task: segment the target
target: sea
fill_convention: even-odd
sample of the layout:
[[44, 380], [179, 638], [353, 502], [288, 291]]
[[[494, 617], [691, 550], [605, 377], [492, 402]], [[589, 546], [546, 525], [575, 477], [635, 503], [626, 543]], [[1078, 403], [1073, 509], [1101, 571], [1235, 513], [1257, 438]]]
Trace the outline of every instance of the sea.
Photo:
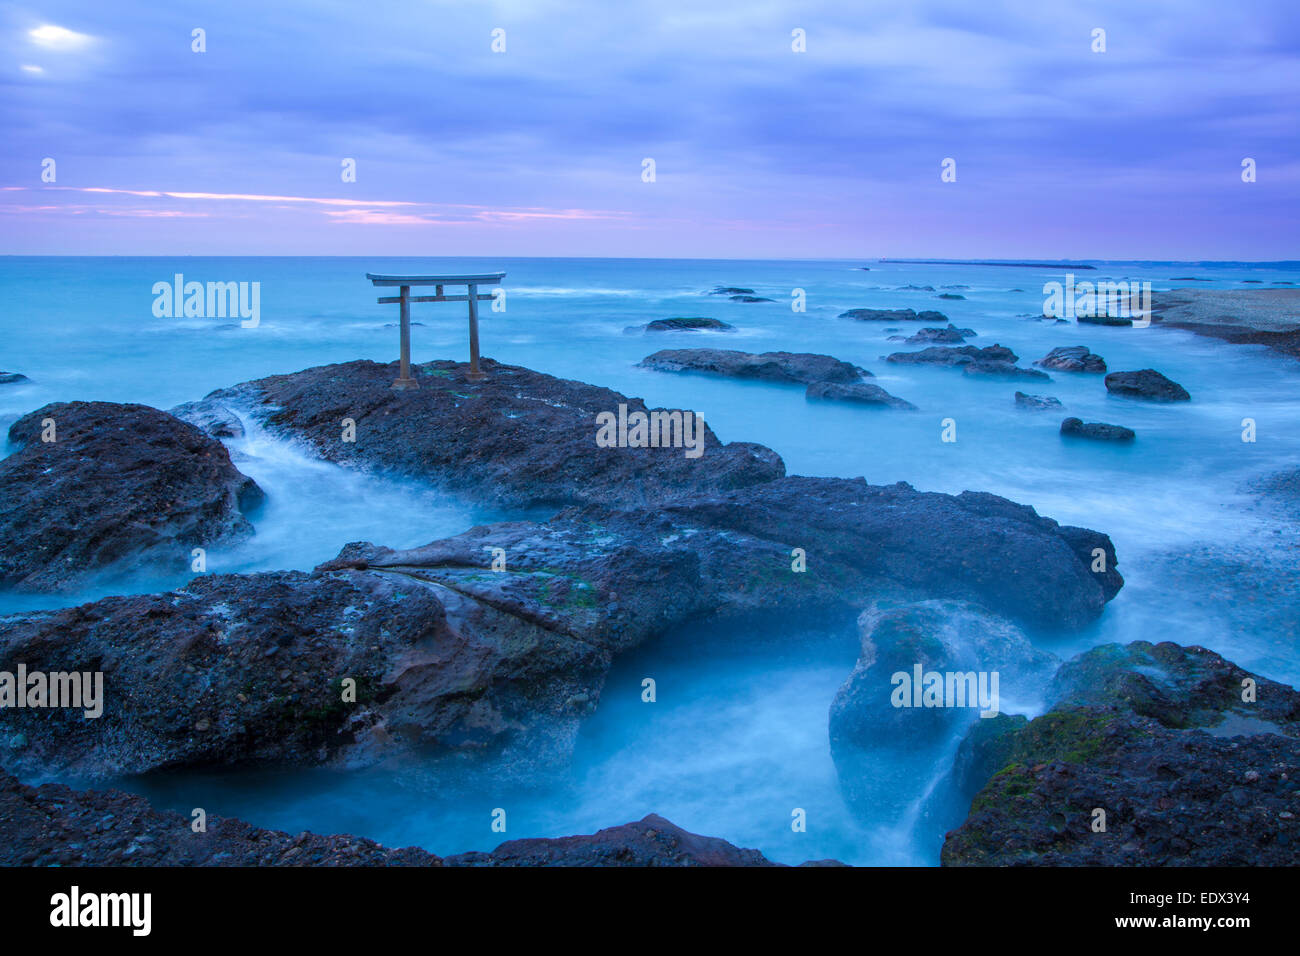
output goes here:
[[[724, 441], [757, 441], [778, 451], [791, 474], [864, 478], [875, 485], [903, 481], [928, 492], [995, 492], [1063, 522], [1098, 529], [1113, 537], [1126, 586], [1097, 622], [1078, 633], [1030, 633], [1035, 645], [1064, 658], [1101, 643], [1143, 640], [1205, 645], [1264, 677], [1300, 685], [1300, 545], [1295, 507], [1258, 494], [1258, 482], [1300, 464], [1300, 402], [1296, 358], [1161, 327], [1111, 327], [1044, 320], [1045, 286], [1066, 280], [1150, 282], [1152, 288], [1259, 289], [1300, 284], [1300, 263], [1086, 261], [1034, 264], [803, 260], [0, 257], [0, 371], [22, 372], [30, 381], [0, 386], [0, 435], [19, 416], [54, 401], [133, 401], [165, 409], [252, 378], [358, 359], [394, 361], [398, 350], [397, 306], [380, 304], [366, 274], [505, 273], [499, 306], [479, 309], [484, 356], [617, 390], [657, 406], [695, 409]], [[828, 707], [856, 661], [860, 639], [851, 621], [835, 628], [791, 618], [758, 633], [723, 633], [703, 622], [662, 636], [616, 662], [598, 709], [581, 731], [574, 770], [563, 786], [527, 789], [488, 781], [452, 793], [439, 780], [369, 771], [214, 771], [113, 781], [187, 815], [193, 807], [290, 832], [349, 832], [393, 846], [419, 845], [440, 854], [489, 849], [505, 838], [582, 834], [656, 813], [693, 832], [720, 837], [786, 863], [833, 858], [856, 864], [937, 865], [945, 822], [923, 811], [951, 760], [953, 742], [907, 756], [908, 806], [849, 811], [841, 795], [826, 733]], [[488, 521], [534, 516], [490, 510], [427, 487], [338, 467], [248, 421], [248, 435], [227, 442], [237, 466], [269, 496], [247, 543], [208, 555], [208, 573], [313, 568], [353, 540], [410, 548]], [[1052, 382], [1007, 382], [884, 362], [921, 323], [865, 322], [839, 316], [853, 308], [937, 310], [977, 335], [968, 344], [1008, 346], [1026, 366], [1058, 346], [1087, 345], [1115, 371], [1154, 367], [1188, 389], [1192, 402], [1158, 405], [1110, 396], [1097, 375], [1052, 373]], [[637, 364], [656, 349], [690, 347], [820, 352], [867, 368], [883, 388], [918, 407], [904, 411], [807, 402], [801, 387], [650, 371]], [[260, 320], [158, 315], [155, 287], [183, 281], [258, 283]], [[412, 306], [413, 359], [468, 359], [465, 305], [422, 303]], [[110, 594], [164, 590], [185, 581], [126, 575], [59, 597], [0, 594], [0, 615], [78, 604]], [[1129, 426], [1139, 435], [1131, 445], [1062, 441], [1058, 426], [1065, 415]], [[666, 317], [716, 317], [735, 331], [646, 333], [641, 326]], [[1016, 389], [1061, 399], [1060, 413], [1022, 411], [1012, 401]], [[715, 287], [741, 287], [770, 302], [734, 302]], [[640, 701], [641, 678], [655, 675], [659, 699], [651, 707]], [[506, 834], [491, 829], [496, 809], [506, 809]], [[1031, 716], [1042, 702], [1017, 702]]]

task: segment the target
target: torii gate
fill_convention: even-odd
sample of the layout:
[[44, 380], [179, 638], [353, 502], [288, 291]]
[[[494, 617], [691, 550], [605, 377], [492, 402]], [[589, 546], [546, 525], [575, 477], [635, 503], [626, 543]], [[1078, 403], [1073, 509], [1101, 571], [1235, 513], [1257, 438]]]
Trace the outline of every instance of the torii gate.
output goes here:
[[[479, 381], [487, 378], [479, 366], [478, 313], [477, 305], [478, 301], [491, 301], [494, 297], [489, 294], [478, 294], [478, 285], [499, 285], [505, 272], [473, 275], [416, 275], [404, 276], [365, 274], [374, 286], [399, 287], [400, 295], [379, 297], [377, 301], [381, 304], [399, 303], [400, 307], [400, 374], [391, 387], [395, 389], [418, 388], [418, 382], [410, 375], [410, 302], [468, 302], [469, 316], [470, 362], [469, 380]], [[435, 286], [435, 296], [410, 296], [411, 286]], [[444, 295], [444, 286], [467, 286], [467, 295]]]

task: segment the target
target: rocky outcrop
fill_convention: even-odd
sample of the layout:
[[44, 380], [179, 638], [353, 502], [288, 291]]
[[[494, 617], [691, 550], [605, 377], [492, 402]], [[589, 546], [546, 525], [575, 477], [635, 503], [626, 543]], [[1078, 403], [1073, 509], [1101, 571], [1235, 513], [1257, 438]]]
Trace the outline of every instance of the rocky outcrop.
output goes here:
[[[1039, 865], [1244, 866], [1293, 865], [1300, 842], [1297, 801], [1300, 796], [1300, 692], [1247, 672], [1205, 648], [1137, 642], [1096, 648], [1063, 665], [1053, 683], [1054, 707], [1028, 724], [1006, 723], [970, 749], [971, 768], [999, 766], [976, 796], [965, 823], [947, 835], [942, 852], [943, 865]], [[1104, 812], [1104, 830], [1093, 826]]]
[[[1233, 344], [1262, 345], [1289, 356], [1300, 357], [1300, 289], [1274, 288], [1254, 290], [1183, 289], [1155, 292], [1152, 297], [1152, 323], [1222, 340]], [[1276, 282], [1275, 285], [1293, 285], [1288, 282]]]
[[1016, 391], [1014, 397], [1015, 407], [1031, 410], [1045, 410], [1063, 407], [1061, 401], [1054, 397], [1029, 394]]
[[1190, 394], [1180, 385], [1153, 369], [1109, 373], [1104, 380], [1107, 389], [1110, 393], [1127, 397], [1166, 402], [1190, 400]]
[[850, 318], [862, 321], [906, 322], [918, 321], [951, 324], [947, 316], [940, 312], [933, 310], [925, 310], [918, 312], [912, 309], [876, 309], [860, 308], [847, 310], [839, 315], [840, 318]]
[[1006, 379], [1016, 379], [1042, 381], [1052, 381], [1049, 375], [1036, 369], [1021, 368], [1011, 362], [979, 361], [963, 364], [962, 369], [964, 375], [974, 377], [988, 377]]
[[[102, 715], [89, 719], [81, 709], [16, 709], [6, 711], [7, 746], [0, 747], [0, 764], [14, 772], [99, 778], [186, 767], [242, 765], [307, 766], [326, 763], [364, 765], [418, 753], [459, 763], [495, 760], [503, 774], [545, 772], [567, 762], [579, 719], [593, 704], [611, 658], [608, 645], [575, 639], [572, 634], [402, 575], [340, 571], [317, 575], [295, 572], [200, 577], [176, 592], [109, 598], [78, 607], [0, 620], [0, 671], [103, 673]], [[550, 575], [540, 575], [545, 596], [559, 591]], [[569, 591], [562, 599], [581, 608], [583, 596]]]
[[1084, 422], [1076, 417], [1070, 417], [1063, 420], [1060, 429], [1060, 434], [1064, 436], [1094, 440], [1117, 442], [1130, 442], [1136, 439], [1136, 433], [1132, 430], [1123, 426], [1104, 423]]
[[[594, 501], [635, 504], [691, 494], [705, 494], [772, 480], [785, 474], [780, 456], [760, 444], [723, 442], [705, 425], [703, 454], [687, 459], [681, 447], [599, 447], [597, 415], [649, 411], [643, 401], [602, 388], [484, 359], [485, 381], [470, 381], [467, 364], [441, 361], [412, 367], [420, 387], [409, 390], [391, 389], [398, 365], [359, 361], [265, 378], [211, 394], [210, 399], [251, 410], [272, 432], [305, 440], [321, 457], [343, 464], [423, 480], [450, 492], [472, 496], [486, 506], [509, 507], [557, 506]], [[344, 418], [355, 426], [355, 441], [345, 441]]]
[[735, 296], [738, 295], [753, 295], [755, 290], [749, 288], [735, 287], [718, 286], [706, 294], [713, 295]]
[[[491, 852], [470, 852], [442, 858], [417, 847], [390, 850], [368, 839], [345, 835], [290, 834], [215, 815], [206, 816], [204, 832], [193, 832], [192, 818], [173, 811], [155, 809], [142, 797], [117, 790], [75, 790], [61, 784], [25, 785], [9, 774], [0, 774], [0, 825], [6, 837], [0, 844], [0, 866], [438, 866], [461, 867], [621, 866], [777, 866], [757, 851], [739, 848], [721, 839], [693, 834], [652, 813], [638, 822], [603, 829], [591, 835], [506, 841]], [[839, 865], [832, 860], [807, 865]]]
[[826, 355], [810, 353], [768, 352], [756, 354], [739, 351], [712, 349], [674, 349], [657, 351], [638, 364], [642, 367], [662, 371], [703, 373], [745, 379], [752, 379], [782, 383], [855, 383], [872, 374], [864, 369]]
[[806, 391], [806, 399], [811, 400], [832, 401], [904, 409], [915, 409], [916, 405], [892, 395], [879, 386], [869, 383], [813, 383]]
[[[906, 485], [873, 487], [860, 480], [789, 478], [741, 491], [626, 510], [602, 506], [566, 510], [545, 524], [505, 521], [404, 552], [355, 543], [311, 575], [300, 572], [206, 576], [170, 593], [109, 598], [79, 607], [0, 620], [0, 671], [103, 672], [103, 715], [89, 720], [80, 710], [15, 709], [0, 764], [14, 771], [101, 777], [198, 766], [343, 764], [356, 767], [415, 756], [523, 780], [566, 769], [579, 724], [597, 705], [613, 656], [691, 620], [849, 614], [881, 597], [908, 594], [976, 601], [1016, 620], [1051, 627], [1077, 627], [1095, 618], [1121, 585], [1109, 538], [1085, 529], [1066, 527], [995, 495], [920, 493]], [[1090, 571], [1096, 547], [1107, 555], [1108, 574]], [[795, 548], [803, 548], [806, 570], [796, 570]], [[354, 680], [354, 700], [346, 699], [344, 679]]]
[[224, 446], [195, 427], [148, 406], [99, 402], [73, 402], [48, 405], [19, 419], [9, 429], [9, 439], [20, 449], [0, 462], [0, 587], [31, 591], [68, 591], [83, 587], [98, 575], [128, 568], [182, 572], [190, 566], [192, 548], [232, 542], [252, 534], [253, 528], [246, 515], [262, 501], [262, 490], [234, 467]]
[[719, 331], [730, 332], [735, 331], [735, 327], [723, 321], [711, 318], [699, 317], [676, 317], [672, 318], [654, 320], [642, 326], [632, 327], [629, 331], [663, 332], [678, 331]]
[[1037, 366], [1055, 371], [1093, 373], [1105, 373], [1107, 369], [1106, 362], [1101, 356], [1091, 352], [1087, 346], [1068, 346], [1054, 348], [1043, 358], [1034, 362]]
[[0, 371], [0, 385], [7, 384], [20, 384], [29, 381], [28, 377], [20, 373]]

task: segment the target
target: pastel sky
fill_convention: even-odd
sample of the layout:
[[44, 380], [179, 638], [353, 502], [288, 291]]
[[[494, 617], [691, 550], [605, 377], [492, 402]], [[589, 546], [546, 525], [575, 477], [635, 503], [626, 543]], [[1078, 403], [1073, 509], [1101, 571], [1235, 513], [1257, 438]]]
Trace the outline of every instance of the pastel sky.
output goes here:
[[[1293, 0], [1098, 0], [1082, 3], [1006, 0], [709, 3], [696, 0], [470, 2], [313, 0], [309, 3], [55, 0], [0, 9], [0, 254], [629, 256], [751, 258], [915, 256], [990, 258], [1300, 259], [1300, 4]], [[941, 182], [941, 162], [956, 159], [956, 182]], [[206, 53], [191, 51], [193, 29], [206, 30]], [[1242, 160], [1255, 159], [1257, 182], [1242, 182]], [[356, 160], [356, 183], [341, 181], [346, 158]], [[1105, 53], [1093, 52], [1093, 30], [1105, 29]], [[655, 160], [655, 182], [641, 180], [645, 158]], [[796, 28], [806, 34], [806, 53], [791, 50]], [[44, 159], [54, 159], [55, 182], [42, 182]], [[505, 31], [505, 53], [491, 49], [497, 28]]]

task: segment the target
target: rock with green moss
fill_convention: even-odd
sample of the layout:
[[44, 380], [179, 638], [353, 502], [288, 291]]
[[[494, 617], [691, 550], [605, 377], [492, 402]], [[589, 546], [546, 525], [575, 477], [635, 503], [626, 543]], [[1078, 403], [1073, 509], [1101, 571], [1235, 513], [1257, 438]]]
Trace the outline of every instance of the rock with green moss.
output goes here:
[[1052, 684], [1055, 706], [1023, 727], [999, 736], [992, 747], [968, 740], [973, 752], [984, 748], [996, 759], [983, 761], [979, 773], [1001, 762], [974, 799], [965, 823], [947, 835], [942, 852], [943, 865], [1293, 865], [1300, 856], [1300, 692], [1250, 673], [1205, 648], [1137, 642], [1096, 648], [1063, 665]]

